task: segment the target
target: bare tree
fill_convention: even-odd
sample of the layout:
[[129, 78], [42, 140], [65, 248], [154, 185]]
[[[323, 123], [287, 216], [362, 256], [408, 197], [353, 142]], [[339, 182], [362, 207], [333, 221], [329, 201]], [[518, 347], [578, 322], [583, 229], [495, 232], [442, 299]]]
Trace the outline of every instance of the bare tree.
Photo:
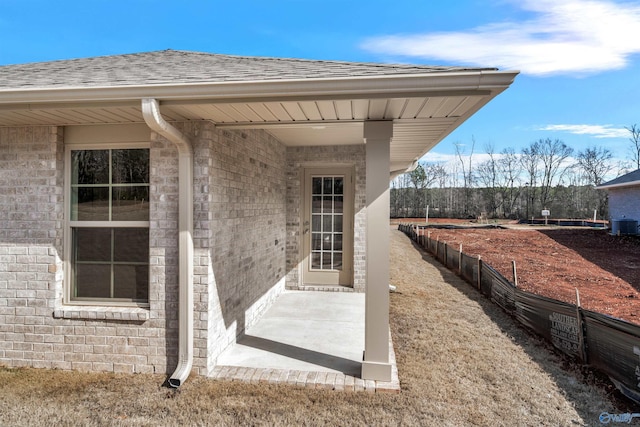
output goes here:
[[410, 205], [412, 209], [410, 215], [412, 217], [417, 217], [422, 215], [421, 211], [420, 213], [423, 198], [420, 196], [421, 190], [425, 187], [426, 175], [425, 171], [422, 165], [418, 164], [415, 169], [407, 174], [413, 188], [412, 190], [411, 201]]
[[489, 157], [489, 159], [479, 164], [476, 169], [476, 176], [479, 183], [483, 186], [482, 191], [484, 194], [484, 200], [488, 216], [494, 217], [498, 214], [498, 210], [501, 204], [499, 199], [501, 184], [499, 181], [498, 168], [498, 159], [495, 154], [493, 145], [487, 144], [485, 149], [486, 153]]
[[629, 131], [630, 135], [629, 139], [633, 145], [630, 148], [632, 160], [634, 163], [636, 169], [640, 169], [640, 128], [635, 123], [629, 127], [624, 127]]
[[[612, 162], [611, 164], [612, 154], [608, 149], [596, 146], [587, 148], [583, 151], [579, 152], [577, 156], [577, 165], [581, 170], [589, 185], [597, 186], [603, 182], [604, 178], [613, 168]], [[607, 195], [605, 191], [593, 189], [592, 203], [591, 207], [595, 206], [601, 218], [606, 215]]]
[[613, 166], [611, 163], [612, 155], [611, 151], [605, 148], [593, 146], [595, 147], [589, 147], [577, 154], [577, 164], [583, 173], [588, 183], [592, 185], [596, 186], [602, 183], [605, 176], [612, 170]]
[[523, 168], [519, 157], [515, 152], [513, 148], [509, 147], [502, 150], [498, 163], [498, 173], [503, 183], [502, 196], [502, 203], [505, 216], [510, 216], [514, 214], [514, 209], [521, 192], [521, 176]]
[[522, 168], [525, 170], [527, 179], [528, 180], [525, 184], [526, 188], [526, 215], [528, 219], [530, 211], [532, 214], [536, 211], [534, 203], [538, 185], [540, 156], [538, 144], [532, 143], [529, 146], [522, 149], [520, 160], [521, 160]]
[[459, 160], [462, 170], [464, 194], [463, 209], [463, 213], [467, 216], [470, 212], [471, 193], [473, 182], [473, 177], [472, 160], [475, 144], [475, 138], [472, 136], [472, 141], [470, 154], [468, 156], [468, 164], [465, 164], [465, 159], [466, 155], [461, 144], [455, 143], [456, 154]]
[[562, 141], [558, 139], [552, 140], [548, 138], [537, 140], [534, 144], [543, 168], [543, 172], [540, 192], [540, 199], [541, 207], [544, 208], [554, 199], [553, 185], [560, 182], [567, 167], [564, 163], [567, 158], [572, 154], [573, 149], [569, 147]]

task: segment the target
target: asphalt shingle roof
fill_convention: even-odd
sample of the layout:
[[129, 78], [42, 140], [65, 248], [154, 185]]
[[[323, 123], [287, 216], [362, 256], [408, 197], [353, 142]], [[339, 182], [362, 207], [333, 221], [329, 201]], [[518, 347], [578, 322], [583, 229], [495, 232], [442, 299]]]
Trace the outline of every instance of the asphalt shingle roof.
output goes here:
[[626, 184], [631, 185], [640, 185], [640, 169], [634, 171], [602, 184], [598, 187], [621, 186]]
[[0, 66], [0, 89], [12, 89], [121, 86], [243, 81], [283, 80], [294, 79], [357, 77], [417, 74], [424, 74], [436, 72], [449, 72], [491, 70], [496, 68], [480, 68], [369, 63], [237, 56], [172, 50], [150, 52], [13, 65]]

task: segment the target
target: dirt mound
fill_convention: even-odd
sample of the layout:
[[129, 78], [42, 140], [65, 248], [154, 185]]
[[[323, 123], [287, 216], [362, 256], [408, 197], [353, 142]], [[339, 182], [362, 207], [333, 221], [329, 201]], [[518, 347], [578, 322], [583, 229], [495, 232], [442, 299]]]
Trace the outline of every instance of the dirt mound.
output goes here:
[[429, 229], [432, 238], [447, 242], [457, 248], [462, 243], [464, 253], [473, 256], [479, 256], [508, 279], [512, 280], [512, 260], [516, 261], [519, 287], [526, 291], [574, 304], [576, 300], [575, 288], [579, 290], [582, 307], [588, 310], [599, 312], [640, 325], [640, 238], [611, 236], [604, 230], [577, 228], [553, 228], [537, 230], [522, 229]]

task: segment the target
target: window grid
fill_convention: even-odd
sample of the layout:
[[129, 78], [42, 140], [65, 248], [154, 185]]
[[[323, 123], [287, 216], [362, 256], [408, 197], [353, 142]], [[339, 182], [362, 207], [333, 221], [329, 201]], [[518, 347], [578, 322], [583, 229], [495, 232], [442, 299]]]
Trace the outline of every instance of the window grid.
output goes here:
[[311, 204], [312, 219], [311, 232], [311, 269], [318, 270], [342, 270], [342, 262], [343, 252], [342, 247], [343, 227], [344, 176], [312, 176]]
[[[147, 152], [143, 156], [145, 162], [141, 169], [143, 173], [131, 182], [113, 182], [124, 180], [119, 177], [114, 177], [114, 151], [140, 151], [141, 149], [80, 149], [71, 151], [72, 164], [70, 219], [69, 223], [72, 236], [72, 250], [71, 299], [78, 301], [100, 301], [148, 303], [148, 277], [149, 207], [148, 194], [149, 188], [148, 149], [142, 149]], [[74, 153], [91, 152], [107, 151], [107, 176], [103, 178], [103, 182], [93, 183], [81, 182], [80, 173], [75, 166], [83, 161], [74, 158]], [[109, 246], [109, 260], [91, 259], [81, 259], [78, 237], [79, 233], [90, 233], [109, 228], [110, 238], [102, 243]], [[123, 229], [142, 231], [143, 239], [134, 247], [137, 257], [146, 260], [116, 260], [117, 254], [116, 232]], [[92, 219], [80, 214], [81, 208], [80, 189], [103, 188], [107, 189], [106, 198], [98, 199], [98, 203], [105, 206], [98, 206], [96, 216]], [[108, 296], [100, 295], [100, 281], [106, 282], [107, 277], [100, 277], [100, 266], [108, 267]], [[123, 193], [122, 212], [118, 212], [113, 208], [121, 206], [120, 199], [114, 200], [118, 188], [129, 189], [129, 194]], [[79, 271], [92, 279], [78, 284]], [[80, 295], [81, 286], [84, 293], [95, 292], [94, 296]], [[124, 298], [117, 295], [122, 293], [128, 290], [130, 295]], [[137, 200], [138, 194], [146, 194], [146, 199]], [[91, 193], [88, 205], [93, 207], [95, 201], [91, 199]], [[125, 252], [130, 249], [121, 244]], [[126, 273], [124, 277], [119, 269]], [[140, 279], [138, 272], [143, 272]], [[145, 189], [140, 192], [135, 189]], [[130, 201], [133, 193], [133, 203]], [[116, 280], [119, 274], [121, 280]]]

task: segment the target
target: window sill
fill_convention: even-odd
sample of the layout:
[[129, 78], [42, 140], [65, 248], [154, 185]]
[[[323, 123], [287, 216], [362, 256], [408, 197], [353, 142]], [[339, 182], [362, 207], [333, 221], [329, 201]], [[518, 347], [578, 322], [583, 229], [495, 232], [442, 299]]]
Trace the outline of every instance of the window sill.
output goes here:
[[53, 318], [91, 320], [105, 320], [128, 321], [143, 322], [149, 319], [149, 310], [137, 307], [122, 307], [100, 306], [64, 306], [53, 311]]

